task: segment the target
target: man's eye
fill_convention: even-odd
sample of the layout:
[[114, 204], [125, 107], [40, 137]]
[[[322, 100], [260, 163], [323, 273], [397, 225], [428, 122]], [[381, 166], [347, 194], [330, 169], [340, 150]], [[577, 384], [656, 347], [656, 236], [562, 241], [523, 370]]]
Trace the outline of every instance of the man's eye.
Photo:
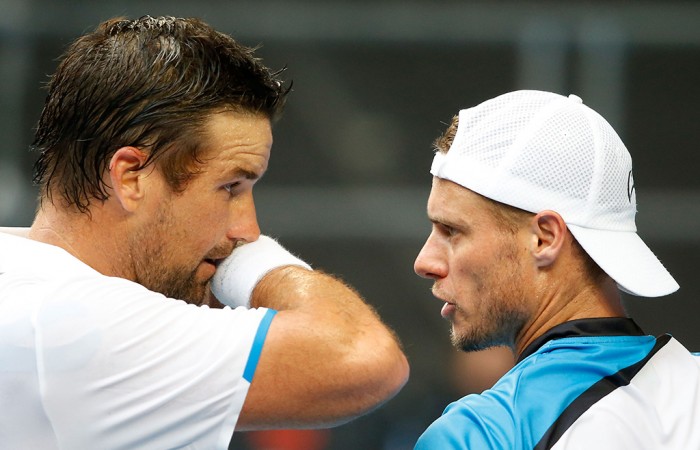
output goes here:
[[447, 225], [443, 225], [444, 229], [444, 232], [449, 236], [453, 236], [457, 234], [458, 234], [458, 230], [455, 228], [451, 226]]
[[230, 194], [232, 194], [235, 189], [240, 185], [240, 182], [235, 182], [225, 185], [223, 188]]

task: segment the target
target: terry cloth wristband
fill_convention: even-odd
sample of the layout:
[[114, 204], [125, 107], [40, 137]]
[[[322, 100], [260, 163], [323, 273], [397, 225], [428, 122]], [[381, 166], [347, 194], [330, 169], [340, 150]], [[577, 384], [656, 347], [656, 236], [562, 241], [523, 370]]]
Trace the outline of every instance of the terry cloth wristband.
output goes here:
[[231, 307], [244, 306], [249, 307], [252, 293], [255, 287], [265, 274], [276, 268], [289, 265], [299, 266], [311, 270], [309, 265], [286, 250], [275, 240], [267, 236], [261, 235], [258, 240], [239, 246], [225, 259], [219, 265], [211, 283], [211, 289], [213, 293], [220, 302]]

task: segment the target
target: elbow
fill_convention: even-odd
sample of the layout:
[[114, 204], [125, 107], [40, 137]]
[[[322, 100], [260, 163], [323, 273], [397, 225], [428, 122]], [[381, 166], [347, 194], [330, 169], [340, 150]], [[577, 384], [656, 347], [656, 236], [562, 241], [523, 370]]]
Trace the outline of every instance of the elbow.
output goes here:
[[357, 375], [364, 374], [358, 377], [355, 392], [358, 400], [357, 404], [360, 409], [357, 413], [361, 415], [371, 412], [387, 402], [397, 395], [408, 381], [410, 373], [409, 363], [398, 342], [393, 340], [380, 346], [375, 339], [364, 349], [357, 350], [355, 358], [357, 358], [348, 370]]
[[381, 385], [380, 390], [386, 400], [393, 398], [404, 386], [408, 381], [410, 373], [410, 367], [407, 358], [399, 346], [397, 344], [395, 348], [387, 352], [384, 361], [389, 361], [383, 371], [384, 375], [380, 381]]

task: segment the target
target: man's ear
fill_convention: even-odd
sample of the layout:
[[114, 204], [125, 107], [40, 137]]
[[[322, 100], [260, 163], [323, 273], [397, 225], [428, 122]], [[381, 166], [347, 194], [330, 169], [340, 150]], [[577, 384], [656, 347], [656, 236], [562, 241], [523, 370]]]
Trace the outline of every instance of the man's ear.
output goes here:
[[142, 169], [147, 159], [147, 155], [137, 148], [129, 146], [120, 148], [113, 154], [108, 168], [113, 194], [125, 210], [132, 212], [138, 207], [139, 201], [143, 198], [144, 192], [144, 184], [142, 178], [143, 174]]
[[544, 267], [553, 264], [560, 254], [565, 243], [568, 230], [564, 221], [560, 215], [553, 211], [546, 210], [537, 214], [533, 217], [531, 222], [532, 240], [531, 252], [538, 267]]

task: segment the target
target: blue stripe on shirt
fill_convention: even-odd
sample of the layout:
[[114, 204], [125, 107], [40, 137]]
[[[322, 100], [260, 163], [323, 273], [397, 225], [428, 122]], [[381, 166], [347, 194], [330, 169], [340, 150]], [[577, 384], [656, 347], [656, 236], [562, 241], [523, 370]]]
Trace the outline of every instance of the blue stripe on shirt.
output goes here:
[[260, 322], [253, 343], [245, 369], [242, 377], [250, 383], [252, 381], [262, 350], [267, 334], [273, 318], [277, 311], [270, 309], [269, 308]]

